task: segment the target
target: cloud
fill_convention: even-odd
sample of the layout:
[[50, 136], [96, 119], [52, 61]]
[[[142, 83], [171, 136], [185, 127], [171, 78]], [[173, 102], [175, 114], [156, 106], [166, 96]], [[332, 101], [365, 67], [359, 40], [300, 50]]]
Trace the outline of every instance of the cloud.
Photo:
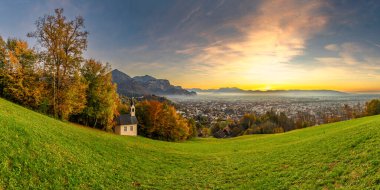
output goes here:
[[[274, 73], [289, 73], [290, 61], [294, 58], [303, 54], [307, 45], [307, 41], [316, 34], [324, 29], [328, 21], [327, 17], [319, 12], [326, 5], [321, 1], [313, 1], [279, 0], [277, 1], [263, 1], [255, 12], [241, 18], [235, 20], [231, 20], [223, 25], [223, 29], [231, 29], [231, 31], [235, 31], [240, 35], [231, 35], [233, 38], [220, 37], [216, 34], [209, 34], [205, 35], [210, 42], [223, 41], [220, 43], [207, 45], [198, 50], [199, 52], [190, 62], [189, 68], [195, 71], [211, 74], [224, 75], [230, 77], [233, 75], [237, 76], [248, 75], [259, 75], [265, 78], [273, 77]], [[286, 76], [281, 74], [280, 76]]]
[[200, 11], [200, 7], [196, 7], [196, 8], [192, 10], [182, 19], [177, 27], [189, 21], [192, 17], [194, 15], [198, 12]]
[[[223, 6], [223, 5], [225, 2], [225, 0], [220, 0], [218, 4], [216, 5], [214, 9], [216, 10], [217, 9], [222, 6]], [[207, 17], [208, 16], [212, 15], [214, 11], [212, 10], [206, 13]]]
[[358, 45], [354, 43], [343, 43], [341, 46], [342, 50], [339, 53], [339, 54], [343, 60], [344, 63], [350, 65], [352, 65], [361, 64], [359, 63], [366, 60], [362, 60], [362, 56], [365, 50], [363, 50], [363, 48]]
[[[322, 71], [330, 68], [334, 68], [341, 72], [334, 72], [332, 80], [345, 81], [345, 85], [350, 84], [350, 86], [354, 86], [357, 88], [364, 88], [373, 89], [378, 88], [378, 84], [380, 79], [380, 57], [376, 51], [372, 48], [367, 47], [363, 44], [355, 42], [346, 42], [339, 45], [336, 45], [337, 49], [337, 56], [331, 57], [318, 57], [314, 59], [319, 63], [318, 69]], [[355, 83], [360, 83], [358, 84], [355, 85]]]
[[380, 44], [374, 43], [373, 44], [373, 45], [379, 48], [380, 48]]
[[337, 44], [331, 44], [327, 45], [324, 47], [326, 50], [333, 51], [339, 51], [339, 48]]
[[371, 48], [369, 48], [362, 44], [353, 42], [346, 42], [339, 45], [335, 44], [332, 44], [325, 46], [325, 50], [326, 49], [337, 52], [338, 56], [332, 57], [318, 57], [314, 59], [318, 60], [320, 63], [325, 64], [339, 66], [366, 66], [364, 65], [371, 66], [376, 66], [380, 64], [380, 55], [379, 57], [376, 51], [375, 51]]
[[175, 51], [177, 55], [178, 54], [191, 55], [196, 49], [192, 47], [190, 47], [190, 48], [178, 50]]
[[227, 35], [219, 36], [218, 32], [202, 34], [210, 42], [206, 45], [188, 45], [176, 52], [177, 54], [194, 55], [188, 65], [189, 70], [197, 76], [191, 81], [197, 85], [195, 81], [206, 81], [210, 84], [215, 83], [225, 85], [236, 85], [248, 88], [256, 88], [260, 85], [267, 84], [284, 88], [298, 88], [302, 87], [314, 89], [324, 88], [341, 90], [362, 89], [368, 89], [377, 88], [380, 77], [380, 58], [374, 50], [359, 43], [349, 42], [338, 44], [327, 44], [324, 48], [329, 51], [334, 52], [336, 56], [317, 57], [313, 60], [312, 55], [306, 55], [309, 59], [297, 65], [295, 58], [305, 55], [308, 45], [308, 41], [325, 30], [330, 18], [322, 13], [322, 9], [328, 5], [321, 1], [264, 1], [255, 12], [238, 19], [228, 21], [220, 29], [235, 31], [231, 38]]

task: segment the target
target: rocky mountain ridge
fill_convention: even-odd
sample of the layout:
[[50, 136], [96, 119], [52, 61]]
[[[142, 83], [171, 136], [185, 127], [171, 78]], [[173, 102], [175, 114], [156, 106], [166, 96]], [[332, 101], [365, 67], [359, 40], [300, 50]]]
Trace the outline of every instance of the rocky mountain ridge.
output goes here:
[[169, 80], [163, 79], [157, 79], [153, 77], [148, 75], [131, 77], [125, 73], [116, 69], [111, 72], [112, 74], [112, 81], [117, 84], [117, 90], [119, 94], [127, 96], [153, 95], [152, 94], [161, 96], [166, 95], [196, 95], [196, 92], [191, 92], [182, 88], [181, 86], [175, 86], [171, 84]]

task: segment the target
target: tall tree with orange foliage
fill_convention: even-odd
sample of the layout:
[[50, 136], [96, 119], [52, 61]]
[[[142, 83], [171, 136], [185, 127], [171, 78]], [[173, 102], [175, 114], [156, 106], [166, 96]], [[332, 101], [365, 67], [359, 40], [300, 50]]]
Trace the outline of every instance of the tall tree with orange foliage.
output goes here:
[[63, 9], [56, 9], [54, 15], [47, 15], [38, 19], [36, 23], [36, 31], [29, 33], [27, 37], [32, 37], [36, 39], [42, 50], [41, 55], [43, 63], [47, 72], [49, 89], [53, 89], [49, 95], [51, 101], [50, 103], [53, 108], [53, 114], [63, 119], [67, 119], [72, 114], [80, 113], [85, 108], [85, 93], [86, 87], [83, 79], [80, 74], [80, 68], [83, 61], [83, 52], [87, 47], [87, 38], [88, 32], [84, 30], [84, 20], [82, 17], [78, 17], [73, 20], [67, 20], [63, 13]]

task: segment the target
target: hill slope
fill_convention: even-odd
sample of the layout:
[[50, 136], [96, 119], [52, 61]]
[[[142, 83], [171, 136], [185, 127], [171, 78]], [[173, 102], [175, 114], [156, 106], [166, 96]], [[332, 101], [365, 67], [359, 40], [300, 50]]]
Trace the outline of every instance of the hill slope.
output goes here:
[[199, 139], [182, 143], [173, 143], [156, 141], [140, 137], [123, 137], [58, 121], [0, 99], [0, 189], [29, 187], [36, 188], [96, 188], [129, 189], [134, 187], [168, 189], [211, 188], [231, 188], [235, 187], [243, 189], [252, 188], [278, 189], [299, 188], [307, 189], [324, 188], [350, 188], [361, 189], [375, 187], [380, 187], [380, 116], [370, 117], [300, 130], [282, 134], [245, 136], [232, 139]]

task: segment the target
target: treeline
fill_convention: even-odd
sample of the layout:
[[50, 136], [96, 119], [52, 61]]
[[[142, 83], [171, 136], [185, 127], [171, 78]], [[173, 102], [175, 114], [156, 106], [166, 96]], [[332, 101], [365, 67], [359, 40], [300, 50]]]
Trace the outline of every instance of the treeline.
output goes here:
[[[319, 124], [314, 116], [307, 113], [299, 112], [295, 118], [290, 118], [283, 112], [277, 113], [273, 110], [271, 110], [262, 115], [256, 115], [255, 113], [245, 114], [239, 121], [225, 120], [214, 123], [207, 127], [206, 121], [199, 117], [196, 124], [199, 137], [207, 137], [212, 136], [218, 138], [234, 137], [243, 135], [256, 134], [266, 134], [281, 133], [293, 130], [314, 126]], [[375, 99], [367, 102], [364, 110], [358, 108], [358, 107], [346, 105], [343, 106], [340, 115], [330, 115], [326, 114], [322, 116], [322, 123], [329, 123], [341, 121], [368, 116], [376, 115], [380, 114], [380, 100]]]
[[87, 47], [87, 38], [88, 32], [84, 30], [84, 18], [78, 17], [73, 20], [68, 20], [63, 15], [63, 9], [55, 9], [55, 15], [49, 15], [39, 18], [36, 23], [36, 30], [28, 34], [28, 36], [36, 39], [39, 51], [28, 46], [27, 42], [17, 39], [9, 39], [5, 41], [0, 37], [0, 96], [24, 106], [55, 117], [64, 120], [68, 120], [94, 127], [106, 130], [112, 128], [113, 119], [117, 112], [118, 95], [116, 93], [116, 86], [111, 82], [110, 68], [108, 64], [104, 64], [93, 59], [83, 59], [83, 53]]

